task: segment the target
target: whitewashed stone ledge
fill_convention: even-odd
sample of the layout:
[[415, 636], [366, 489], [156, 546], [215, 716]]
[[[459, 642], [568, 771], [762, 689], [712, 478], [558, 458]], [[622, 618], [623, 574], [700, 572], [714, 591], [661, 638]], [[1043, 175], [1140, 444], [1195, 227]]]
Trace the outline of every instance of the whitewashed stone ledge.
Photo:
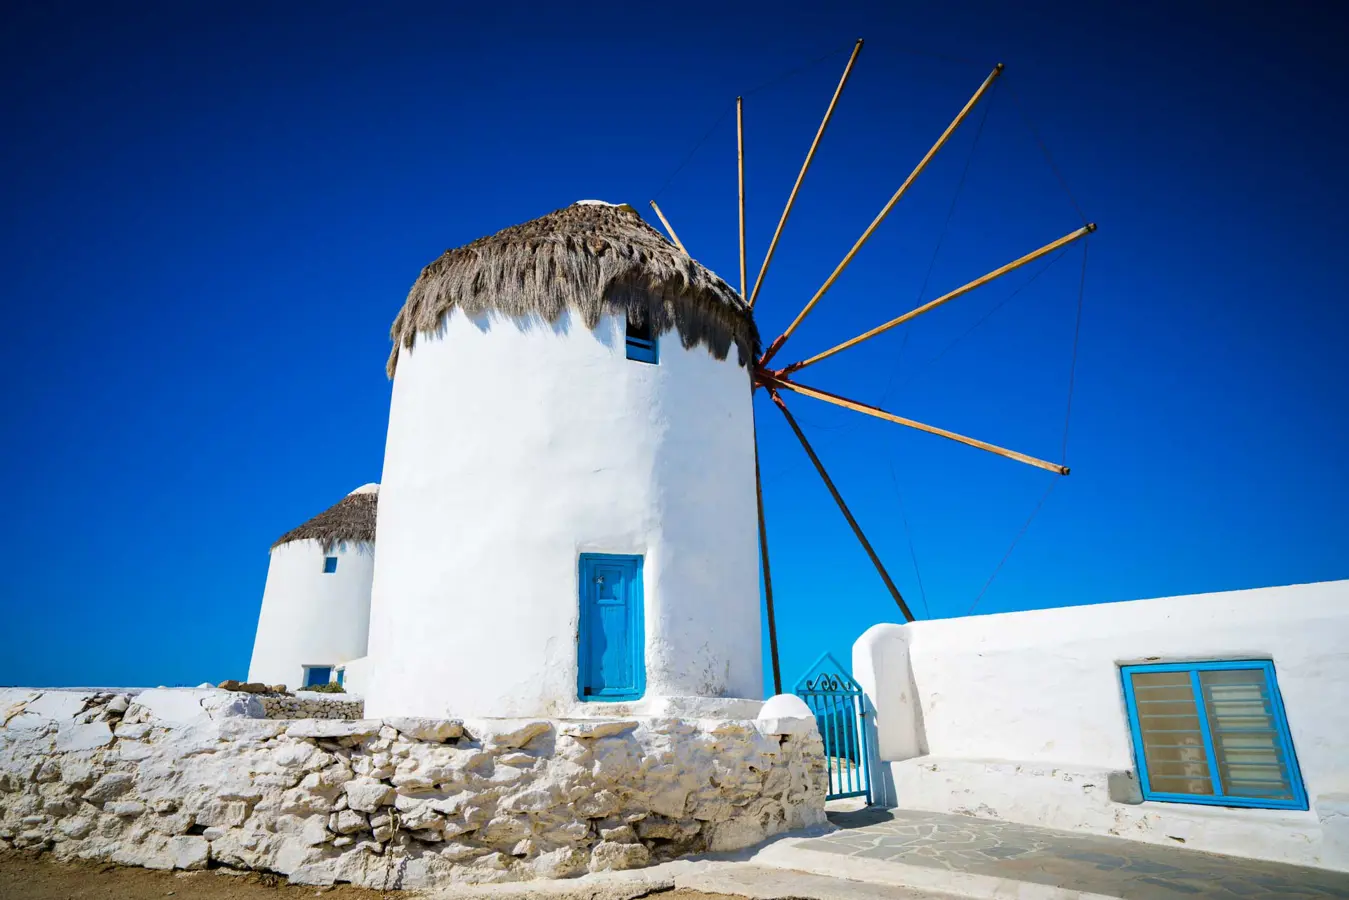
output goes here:
[[50, 699], [43, 691], [0, 691], [0, 847], [47, 851], [61, 857], [179, 870], [219, 866], [280, 873], [296, 883], [320, 885], [344, 882], [380, 889], [517, 881], [635, 868], [698, 852], [741, 849], [780, 832], [822, 825], [827, 778], [818, 732], [793, 719], [699, 719], [670, 717], [614, 720], [274, 720], [261, 718], [259, 704], [225, 702], [208, 691], [146, 692], [125, 703], [112, 693]]

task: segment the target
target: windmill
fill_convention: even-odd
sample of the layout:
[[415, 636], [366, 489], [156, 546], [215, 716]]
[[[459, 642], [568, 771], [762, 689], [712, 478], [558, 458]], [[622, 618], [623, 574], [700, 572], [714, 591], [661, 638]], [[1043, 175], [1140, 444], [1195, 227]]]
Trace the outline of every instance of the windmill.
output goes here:
[[[931, 162], [1003, 74], [1004, 64], [997, 64], [826, 279], [782, 333], [772, 341], [752, 365], [752, 390], [764, 389], [787, 422], [907, 622], [915, 619], [914, 615], [782, 396], [786, 391], [951, 440], [1065, 477], [1069, 467], [912, 419], [802, 382], [796, 373], [906, 323], [1030, 263], [1086, 238], [1097, 229], [1090, 221], [1064, 235], [938, 297], [832, 347], [790, 363], [774, 365], [775, 358]], [[743, 98], [737, 98], [737, 157], [739, 192], [739, 257], [740, 291], [752, 312], [793, 206], [864, 44], [860, 38], [855, 45], [790, 193], [753, 284], [748, 283], [746, 257]], [[755, 462], [759, 541], [775, 693], [782, 691], [770, 562], [756, 428]], [[675, 245], [688, 252], [654, 199], [651, 206]]]

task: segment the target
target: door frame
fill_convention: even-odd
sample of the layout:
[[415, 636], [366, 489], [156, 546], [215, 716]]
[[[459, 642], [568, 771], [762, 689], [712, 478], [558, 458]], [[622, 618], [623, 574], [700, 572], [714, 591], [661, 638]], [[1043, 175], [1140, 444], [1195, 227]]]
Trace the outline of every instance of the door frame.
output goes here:
[[[628, 702], [641, 699], [645, 694], [646, 682], [644, 610], [644, 556], [640, 554], [587, 553], [579, 554], [577, 594], [579, 610], [576, 648], [577, 652], [577, 699], [583, 702]], [[628, 595], [628, 651], [634, 667], [634, 684], [631, 690], [587, 694], [586, 688], [592, 674], [587, 637], [594, 633], [591, 618], [593, 610], [589, 590], [593, 582], [593, 569], [596, 564], [620, 565], [631, 569]]]

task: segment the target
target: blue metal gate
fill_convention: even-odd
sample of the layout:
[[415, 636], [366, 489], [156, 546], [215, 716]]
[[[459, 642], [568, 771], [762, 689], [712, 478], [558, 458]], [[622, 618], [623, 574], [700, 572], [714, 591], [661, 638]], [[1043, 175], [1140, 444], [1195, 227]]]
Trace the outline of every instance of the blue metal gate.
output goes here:
[[871, 795], [865, 722], [866, 715], [864, 694], [860, 686], [831, 654], [825, 653], [798, 682], [794, 692], [804, 700], [814, 714], [823, 740], [829, 775], [828, 799], [865, 796], [870, 805]]

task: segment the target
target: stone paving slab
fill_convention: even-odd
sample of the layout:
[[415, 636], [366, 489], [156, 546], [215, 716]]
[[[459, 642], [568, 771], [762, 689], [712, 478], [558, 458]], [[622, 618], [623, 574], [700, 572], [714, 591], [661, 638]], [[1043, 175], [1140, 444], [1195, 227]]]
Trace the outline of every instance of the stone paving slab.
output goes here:
[[957, 900], [954, 896], [790, 870], [742, 863], [734, 866], [710, 869], [674, 879], [676, 888], [710, 894], [721, 894], [749, 900]]
[[[1273, 900], [1277, 898], [1349, 898], [1349, 874], [1152, 845], [1123, 839], [1052, 830], [980, 818], [917, 811], [871, 809], [829, 816], [841, 829], [827, 835], [781, 844], [756, 857], [756, 861], [860, 878], [868, 871], [880, 882], [956, 892], [966, 896], [1007, 896], [1047, 898], [1105, 897], [1132, 900]], [[829, 866], [830, 857], [847, 863]]]

